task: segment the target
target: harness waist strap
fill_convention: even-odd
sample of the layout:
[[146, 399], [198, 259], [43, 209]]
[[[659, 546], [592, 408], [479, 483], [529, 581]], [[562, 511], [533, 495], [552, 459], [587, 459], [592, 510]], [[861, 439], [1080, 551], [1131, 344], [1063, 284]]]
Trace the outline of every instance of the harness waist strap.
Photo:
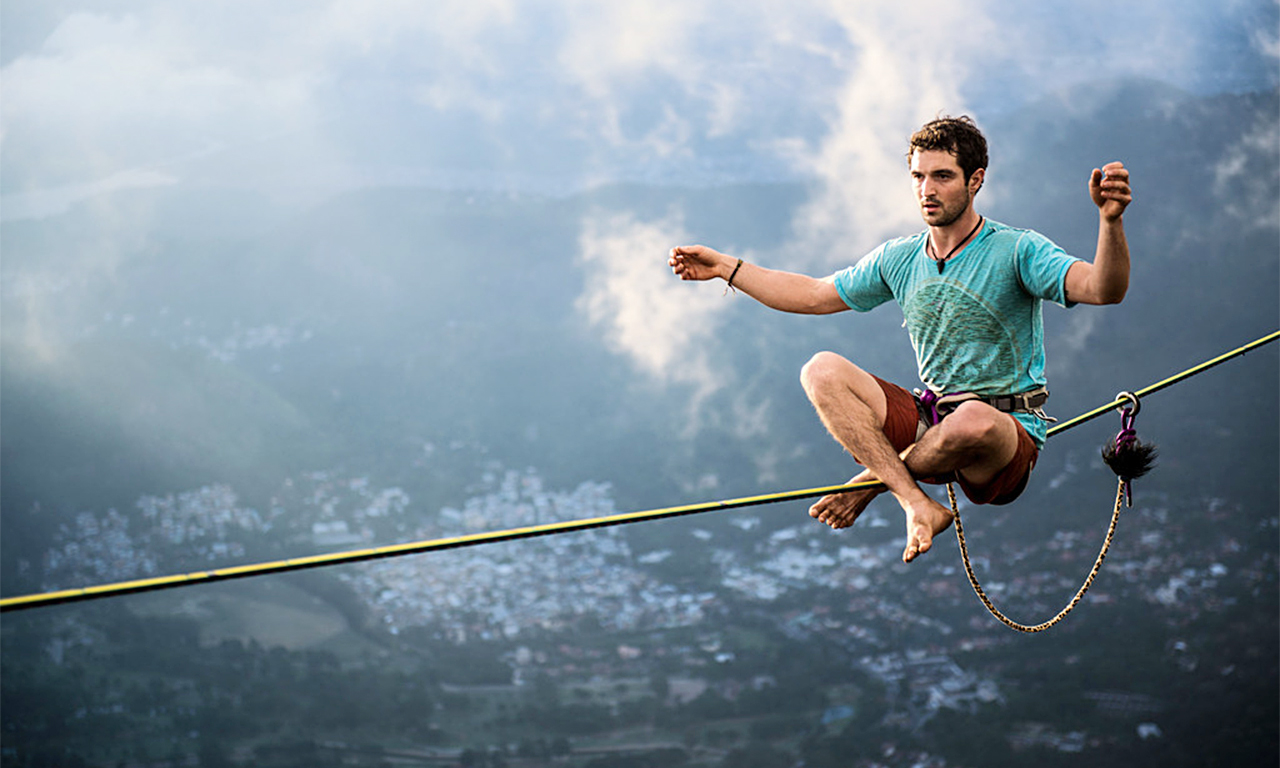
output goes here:
[[1010, 395], [978, 396], [979, 399], [987, 403], [998, 410], [1006, 412], [1034, 412], [1042, 407], [1047, 400], [1049, 393], [1044, 387], [1039, 389], [1024, 393]]
[[1048, 416], [1042, 409], [1050, 394], [1044, 386], [1022, 393], [994, 395], [980, 395], [970, 392], [939, 394], [929, 390], [915, 389], [916, 399], [922, 414], [930, 425], [937, 424], [943, 418], [962, 403], [971, 400], [979, 400], [1005, 413], [1030, 413], [1047, 422], [1057, 422], [1055, 418]]

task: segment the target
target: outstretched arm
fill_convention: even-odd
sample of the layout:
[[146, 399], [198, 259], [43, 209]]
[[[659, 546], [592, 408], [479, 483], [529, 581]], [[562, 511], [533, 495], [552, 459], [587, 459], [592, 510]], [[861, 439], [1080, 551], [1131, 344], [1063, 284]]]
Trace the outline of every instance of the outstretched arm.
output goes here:
[[1123, 226], [1123, 214], [1132, 197], [1128, 170], [1118, 161], [1093, 170], [1089, 185], [1091, 198], [1099, 209], [1099, 231], [1096, 255], [1093, 263], [1079, 262], [1070, 267], [1066, 279], [1066, 293], [1069, 301], [1095, 305], [1119, 303], [1127, 292], [1130, 268], [1129, 250]]
[[695, 245], [674, 247], [670, 252], [669, 263], [674, 273], [682, 279], [700, 281], [720, 278], [731, 282], [732, 287], [745, 293], [765, 305], [780, 311], [804, 314], [828, 314], [849, 309], [837, 292], [832, 278], [820, 279], [801, 274], [769, 269], [744, 262], [739, 267], [739, 260], [704, 246]]

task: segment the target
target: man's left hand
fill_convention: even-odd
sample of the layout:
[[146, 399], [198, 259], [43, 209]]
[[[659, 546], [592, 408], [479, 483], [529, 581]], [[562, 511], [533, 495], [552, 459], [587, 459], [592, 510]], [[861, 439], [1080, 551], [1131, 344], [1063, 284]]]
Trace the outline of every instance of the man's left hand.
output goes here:
[[1093, 170], [1089, 185], [1090, 194], [1093, 201], [1098, 206], [1103, 217], [1109, 220], [1118, 220], [1132, 199], [1132, 192], [1129, 181], [1129, 172], [1120, 161], [1107, 164], [1100, 169]]

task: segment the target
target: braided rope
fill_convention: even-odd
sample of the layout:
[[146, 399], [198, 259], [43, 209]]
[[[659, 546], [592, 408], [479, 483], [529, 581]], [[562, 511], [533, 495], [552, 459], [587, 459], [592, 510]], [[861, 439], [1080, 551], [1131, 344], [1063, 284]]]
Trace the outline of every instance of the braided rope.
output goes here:
[[1012, 629], [1025, 633], [1036, 633], [1047, 629], [1058, 623], [1070, 613], [1082, 599], [1100, 570], [1112, 542], [1125, 498], [1125, 482], [1121, 480], [1118, 487], [1115, 505], [1108, 530], [1101, 548], [1090, 572], [1082, 585], [1068, 604], [1052, 618], [1042, 623], [1034, 625], [1024, 625], [1010, 619], [995, 606], [982, 589], [974, 572], [970, 560], [953, 484], [947, 483], [948, 496], [954, 518], [958, 543], [964, 567], [971, 585], [978, 597], [994, 617]]

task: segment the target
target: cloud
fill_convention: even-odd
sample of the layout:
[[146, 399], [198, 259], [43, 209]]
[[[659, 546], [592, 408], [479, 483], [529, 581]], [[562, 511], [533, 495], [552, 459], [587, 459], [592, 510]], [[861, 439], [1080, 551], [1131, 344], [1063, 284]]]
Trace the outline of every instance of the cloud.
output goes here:
[[961, 89], [976, 61], [968, 49], [952, 41], [989, 38], [992, 26], [980, 13], [954, 5], [937, 6], [927, 14], [903, 14], [900, 5], [890, 1], [838, 7], [835, 18], [850, 41], [846, 80], [834, 95], [835, 108], [827, 133], [814, 145], [799, 143], [789, 147], [794, 163], [804, 175], [821, 180], [820, 190], [798, 216], [795, 227], [801, 246], [793, 252], [806, 254], [808, 268], [848, 264], [883, 239], [922, 226], [911, 195], [905, 160], [906, 138], [918, 125], [944, 111], [957, 115], [966, 110]]
[[788, 159], [801, 176], [818, 179], [818, 191], [794, 220], [796, 246], [787, 251], [800, 255], [793, 267], [823, 270], [847, 264], [886, 238], [917, 230], [922, 226], [910, 192], [904, 157], [907, 136], [919, 125], [941, 113], [970, 113], [982, 124], [984, 114], [996, 114], [1070, 87], [1089, 83], [1105, 88], [1129, 78], [1147, 78], [1167, 82], [1188, 90], [1210, 92], [1238, 87], [1246, 82], [1275, 84], [1275, 2], [1250, 0], [1224, 4], [1154, 2], [1116, 3], [1100, 0], [1027, 4], [1010, 0], [982, 0], [931, 7], [928, 14], [910, 12], [894, 1], [832, 3], [830, 20], [839, 26], [844, 40], [827, 43], [823, 50], [843, 75], [843, 83], [823, 92], [833, 100], [824, 128], [817, 136], [772, 136], [773, 149]]
[[[323, 166], [330, 169], [363, 164], [489, 163], [517, 172], [531, 168], [599, 181], [653, 174], [671, 176], [720, 154], [734, 154], [749, 173], [787, 158], [795, 171], [869, 187], [887, 180], [904, 132], [941, 109], [994, 108], [1081, 80], [1147, 76], [1202, 88], [1235, 83], [1240, 76], [1274, 68], [1274, 29], [1275, 3], [1249, 0], [1223, 4], [1161, 3], [970, 1], [916, 12], [890, 0], [818, 0], [780, 7], [770, 0], [600, 3], [593, 0], [330, 0], [326, 2], [208, 3], [135, 1], [68, 12], [39, 45], [31, 43], [34, 27], [19, 29], [22, 51], [3, 68], [4, 187], [7, 194], [96, 180], [142, 166], [202, 183], [278, 186]], [[882, 185], [874, 194], [834, 187], [804, 226], [841, 230], [835, 209], [853, 207], [851, 226], [904, 223]], [[224, 170], [212, 162], [176, 170], [152, 165], [214, 143], [232, 149], [265, 136], [288, 136], [287, 145]], [[368, 172], [346, 174], [357, 183], [368, 183]]]
[[1272, 60], [1273, 65], [1280, 57], [1280, 30], [1276, 29], [1275, 25], [1260, 24], [1251, 31], [1251, 41], [1253, 46], [1264, 58]]
[[75, 203], [125, 190], [170, 186], [177, 183], [177, 179], [169, 174], [143, 169], [130, 169], [112, 175], [98, 181], [47, 188], [23, 195], [6, 196], [0, 199], [0, 220], [7, 221], [54, 216], [67, 212]]
[[1277, 186], [1274, 172], [1260, 171], [1280, 167], [1280, 126], [1272, 116], [1262, 117], [1242, 135], [1239, 141], [1227, 150], [1214, 168], [1213, 190], [1216, 197], [1224, 202], [1221, 208], [1223, 213], [1238, 220], [1240, 225], [1272, 230], [1280, 224], [1280, 215], [1276, 207]]
[[610, 347], [629, 358], [642, 372], [663, 383], [692, 384], [702, 397], [719, 387], [709, 359], [719, 327], [720, 317], [727, 306], [719, 291], [707, 285], [683, 283], [672, 274], [666, 262], [669, 248], [686, 242], [689, 236], [676, 214], [657, 221], [639, 221], [629, 214], [597, 211], [585, 217], [579, 238], [580, 260], [585, 276], [585, 289], [576, 306], [594, 324], [602, 328]]
[[677, 80], [695, 64], [699, 73], [702, 69], [696, 50], [696, 32], [706, 20], [707, 3], [601, 3], [590, 0], [573, 0], [563, 5], [565, 16], [570, 22], [557, 50], [556, 60], [561, 70], [576, 81], [588, 95], [605, 99], [628, 82], [656, 73], [663, 73]]
[[[6, 51], [0, 107], [0, 179], [6, 217], [56, 215], [69, 205], [127, 189], [162, 185], [175, 196], [191, 188], [233, 188], [261, 198], [310, 202], [346, 188], [384, 183], [502, 186], [565, 189], [622, 181], [704, 184], [794, 176], [816, 181], [815, 194], [793, 222], [794, 236], [785, 253], [806, 255], [788, 266], [820, 271], [847, 263], [884, 237], [919, 227], [901, 154], [909, 131], [940, 111], [996, 110], [1078, 81], [1149, 75], [1200, 88], [1236, 83], [1263, 63], [1273, 85], [1276, 47], [1274, 1], [1255, 0], [1224, 3], [976, 0], [917, 11], [890, 0], [814, 0], [781, 7], [770, 0], [599, 3], [592, 0], [351, 0], [209, 3], [135, 0], [125, 3], [65, 3], [62, 18], [22, 28], [19, 51]], [[111, 222], [110, 233], [138, 231], [149, 224], [146, 211], [133, 222]]]
[[75, 13], [63, 20], [36, 54], [19, 57], [2, 70], [5, 85], [3, 162], [5, 193], [27, 193], [67, 185], [85, 184], [142, 168], [180, 178], [189, 175], [188, 168], [177, 169], [172, 159], [189, 159], [212, 144], [235, 144], [316, 122], [310, 95], [314, 87], [310, 73], [269, 68], [241, 51], [219, 49], [220, 40], [164, 18]]

